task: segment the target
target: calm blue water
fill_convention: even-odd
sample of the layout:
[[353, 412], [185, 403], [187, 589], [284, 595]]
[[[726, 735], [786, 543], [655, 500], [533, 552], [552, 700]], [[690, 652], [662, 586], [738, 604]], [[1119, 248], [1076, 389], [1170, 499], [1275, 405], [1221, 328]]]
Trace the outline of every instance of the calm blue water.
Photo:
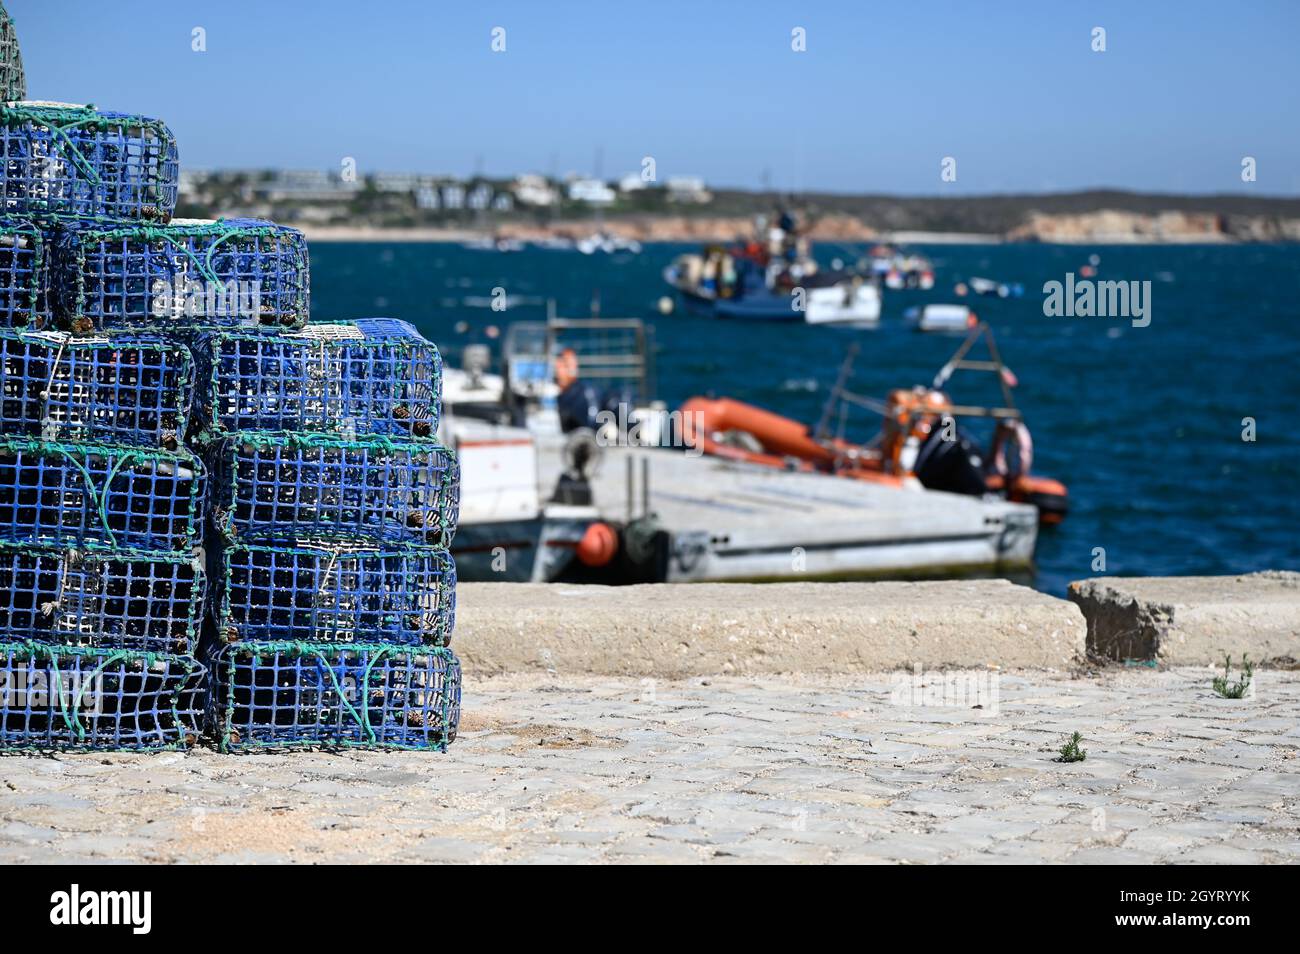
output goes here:
[[[655, 312], [655, 301], [665, 293], [659, 271], [686, 246], [650, 245], [641, 256], [620, 258], [538, 250], [502, 255], [441, 244], [317, 244], [313, 246], [313, 316], [320, 320], [386, 315], [416, 323], [455, 362], [463, 343], [482, 340], [487, 325], [544, 317], [542, 307], [519, 307], [502, 314], [464, 303], [502, 285], [513, 296], [554, 297], [562, 315], [586, 317], [593, 292], [599, 291], [604, 316], [642, 316], [656, 326], [658, 393], [673, 406], [692, 394], [728, 395], [814, 422], [850, 340], [861, 345], [852, 388], [878, 397], [894, 386], [927, 383], [958, 342], [952, 338], [915, 334], [900, 320], [904, 308], [921, 302], [951, 300], [954, 281], [974, 274], [1024, 284], [1022, 300], [966, 299], [994, 328], [1004, 359], [1020, 379], [1017, 398], [1035, 438], [1035, 471], [1062, 479], [1070, 487], [1072, 511], [1065, 524], [1040, 535], [1036, 586], [1060, 594], [1068, 581], [1092, 575], [1093, 548], [1104, 547], [1107, 573], [1136, 575], [1219, 574], [1271, 568], [1300, 569], [1300, 246], [1164, 247], [945, 246], [929, 248], [938, 279], [934, 292], [886, 293], [883, 326], [873, 331], [730, 323]], [[1042, 313], [1042, 284], [1079, 270], [1093, 251], [1101, 255], [1099, 279], [1152, 280], [1152, 322], [1142, 329], [1121, 320], [1049, 318]], [[957, 379], [951, 389], [958, 401], [991, 399], [986, 381]], [[1244, 417], [1257, 420], [1257, 442], [1242, 442]], [[863, 418], [850, 436], [866, 437], [878, 425]], [[472, 326], [466, 335], [453, 330], [462, 319]], [[821, 248], [818, 257], [828, 259], [840, 250]]]

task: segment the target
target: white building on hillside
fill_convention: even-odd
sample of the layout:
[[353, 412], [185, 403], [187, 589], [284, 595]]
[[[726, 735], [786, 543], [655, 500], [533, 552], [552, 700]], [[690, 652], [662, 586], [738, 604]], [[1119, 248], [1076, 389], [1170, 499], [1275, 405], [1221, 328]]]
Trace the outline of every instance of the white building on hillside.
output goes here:
[[616, 193], [605, 183], [599, 180], [591, 178], [579, 178], [572, 181], [567, 188], [570, 200], [585, 202], [592, 205], [610, 205], [616, 200]]
[[625, 174], [619, 181], [618, 190], [624, 194], [644, 190], [650, 187], [651, 183], [646, 181], [639, 172]]
[[683, 176], [670, 178], [666, 181], [669, 201], [703, 204], [712, 201], [712, 194], [707, 190], [704, 180], [698, 177]]
[[520, 204], [529, 206], [546, 207], [558, 204], [560, 196], [557, 190], [553, 188], [545, 177], [533, 174], [525, 174], [517, 177], [512, 187], [515, 198]]

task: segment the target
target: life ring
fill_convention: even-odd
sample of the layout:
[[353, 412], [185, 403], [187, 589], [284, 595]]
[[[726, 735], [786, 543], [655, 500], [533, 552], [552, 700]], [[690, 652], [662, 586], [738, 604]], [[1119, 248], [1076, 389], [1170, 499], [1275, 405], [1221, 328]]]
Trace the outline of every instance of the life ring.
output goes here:
[[[999, 422], [994, 434], [990, 454], [990, 468], [991, 472], [1004, 478], [1013, 473], [1019, 475], [1027, 475], [1032, 471], [1033, 455], [1033, 443], [1029, 430], [1021, 419], [1007, 419]], [[1008, 443], [1015, 443], [1017, 451], [1015, 470], [1009, 469], [1006, 452]]]

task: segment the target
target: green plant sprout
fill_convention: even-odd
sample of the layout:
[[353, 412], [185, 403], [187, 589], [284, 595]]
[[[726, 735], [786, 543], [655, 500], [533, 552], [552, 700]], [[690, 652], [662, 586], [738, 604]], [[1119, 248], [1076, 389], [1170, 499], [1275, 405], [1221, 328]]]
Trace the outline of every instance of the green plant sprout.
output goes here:
[[1249, 659], [1247, 654], [1243, 654], [1240, 673], [1236, 682], [1231, 682], [1231, 655], [1225, 655], [1224, 674], [1213, 680], [1212, 688], [1220, 697], [1232, 699], [1242, 699], [1253, 686], [1253, 664]]

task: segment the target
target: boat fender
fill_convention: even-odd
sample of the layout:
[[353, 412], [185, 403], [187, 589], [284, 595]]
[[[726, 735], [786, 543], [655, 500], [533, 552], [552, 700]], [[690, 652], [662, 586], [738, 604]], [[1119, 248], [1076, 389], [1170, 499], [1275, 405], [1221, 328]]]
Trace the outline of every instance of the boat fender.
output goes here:
[[637, 566], [648, 567], [654, 563], [657, 555], [656, 540], [664, 531], [653, 514], [634, 520], [624, 530], [624, 545], [628, 559]]
[[618, 551], [618, 537], [616, 531], [606, 523], [598, 521], [589, 525], [578, 543], [575, 551], [579, 560], [588, 567], [601, 567], [609, 564]]

